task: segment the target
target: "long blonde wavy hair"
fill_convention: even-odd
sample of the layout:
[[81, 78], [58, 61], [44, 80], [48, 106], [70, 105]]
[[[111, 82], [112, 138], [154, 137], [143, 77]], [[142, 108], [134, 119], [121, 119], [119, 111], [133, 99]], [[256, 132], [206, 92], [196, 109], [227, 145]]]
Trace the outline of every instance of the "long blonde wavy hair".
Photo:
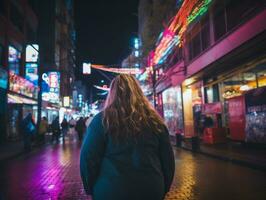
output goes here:
[[130, 136], [135, 136], [139, 134], [144, 130], [150, 130], [154, 133], [159, 133], [164, 131], [165, 125], [162, 118], [160, 116], [155, 110], [150, 103], [143, 93], [137, 81], [134, 76], [130, 75], [121, 74], [116, 77], [111, 83], [110, 89], [105, 105], [103, 113], [103, 123], [108, 133], [112, 136], [116, 138], [122, 138]]

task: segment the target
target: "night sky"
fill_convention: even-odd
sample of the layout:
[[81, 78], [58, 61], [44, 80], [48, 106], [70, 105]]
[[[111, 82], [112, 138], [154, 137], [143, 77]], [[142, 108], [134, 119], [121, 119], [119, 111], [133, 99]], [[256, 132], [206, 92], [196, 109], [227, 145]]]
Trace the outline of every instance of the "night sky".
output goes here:
[[[82, 63], [83, 61], [90, 62], [94, 64], [104, 64], [108, 65], [121, 64], [122, 60], [130, 53], [130, 49], [133, 44], [133, 38], [137, 36], [138, 26], [138, 19], [137, 15], [138, 7], [138, 0], [99, 0], [95, 1], [91, 0], [75, 0], [75, 25], [77, 36], [77, 59], [78, 69], [76, 74], [78, 79], [80, 79], [87, 84], [89, 89], [94, 84], [103, 85], [99, 82], [103, 79], [107, 84], [109, 83], [108, 79], [95, 70], [93, 70], [91, 75], [89, 75], [85, 78], [81, 75]], [[93, 94], [100, 93], [101, 91], [93, 89]], [[112, 79], [113, 75], [105, 72], [105, 74]]]

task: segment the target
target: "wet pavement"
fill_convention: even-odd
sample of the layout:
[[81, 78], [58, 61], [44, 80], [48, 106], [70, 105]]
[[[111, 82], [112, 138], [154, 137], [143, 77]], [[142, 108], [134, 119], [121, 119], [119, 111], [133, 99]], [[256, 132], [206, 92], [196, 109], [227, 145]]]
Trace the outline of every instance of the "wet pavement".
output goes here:
[[[39, 200], [70, 199], [76, 200], [83, 199], [91, 199], [85, 195], [82, 185], [79, 173], [79, 158], [80, 144], [76, 141], [72, 141], [66, 140], [66, 144], [60, 144], [48, 145], [29, 154], [24, 155], [0, 165], [0, 200]], [[224, 199], [228, 200], [235, 199], [266, 200], [266, 173], [261, 171], [255, 170], [230, 163], [210, 158], [202, 155], [192, 154], [190, 152], [179, 149], [175, 151], [176, 157], [176, 173], [172, 189], [168, 194], [166, 199], [188, 200], [192, 199], [217, 200]]]

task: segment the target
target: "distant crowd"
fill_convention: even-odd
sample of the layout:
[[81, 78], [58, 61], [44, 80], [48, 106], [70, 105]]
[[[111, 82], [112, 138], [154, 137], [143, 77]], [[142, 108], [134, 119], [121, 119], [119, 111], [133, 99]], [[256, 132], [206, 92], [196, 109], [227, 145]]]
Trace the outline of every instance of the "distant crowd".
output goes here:
[[59, 139], [62, 138], [62, 141], [65, 142], [65, 137], [68, 135], [71, 140], [72, 137], [72, 139], [76, 137], [77, 134], [77, 136], [79, 141], [81, 142], [86, 131], [86, 130], [93, 118], [93, 114], [91, 114], [87, 117], [83, 118], [84, 117], [80, 117], [77, 121], [73, 117], [68, 121], [65, 117], [60, 124], [59, 120], [59, 116], [55, 117], [51, 124], [49, 124], [47, 118], [43, 116], [39, 125], [39, 128], [36, 127], [38, 126], [34, 123], [31, 112], [22, 120], [21, 126], [22, 134], [23, 134], [24, 146], [25, 151], [30, 151], [33, 144], [39, 145], [40, 144], [44, 144], [45, 142], [45, 135], [49, 133], [51, 133], [50, 143], [55, 143], [53, 142], [59, 143]]

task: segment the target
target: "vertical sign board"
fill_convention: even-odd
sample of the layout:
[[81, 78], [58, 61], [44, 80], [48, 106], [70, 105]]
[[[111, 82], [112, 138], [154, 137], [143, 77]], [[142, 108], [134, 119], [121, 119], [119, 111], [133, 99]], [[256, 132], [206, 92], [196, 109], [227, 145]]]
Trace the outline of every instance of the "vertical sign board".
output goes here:
[[248, 142], [257, 143], [261, 143], [266, 144], [266, 87], [262, 87], [250, 91], [245, 94], [246, 108], [246, 141]]
[[17, 49], [12, 46], [9, 46], [8, 51], [8, 59], [9, 71], [13, 73], [18, 75], [19, 74], [21, 58], [21, 54]]
[[42, 98], [45, 102], [46, 101], [53, 103], [59, 103], [60, 89], [60, 73], [58, 72], [47, 72], [42, 75]]
[[38, 58], [39, 54], [38, 49], [39, 51], [39, 46], [37, 44], [33, 44], [31, 45], [27, 45], [26, 48], [26, 63], [25, 78], [30, 81], [35, 85], [38, 85]]

